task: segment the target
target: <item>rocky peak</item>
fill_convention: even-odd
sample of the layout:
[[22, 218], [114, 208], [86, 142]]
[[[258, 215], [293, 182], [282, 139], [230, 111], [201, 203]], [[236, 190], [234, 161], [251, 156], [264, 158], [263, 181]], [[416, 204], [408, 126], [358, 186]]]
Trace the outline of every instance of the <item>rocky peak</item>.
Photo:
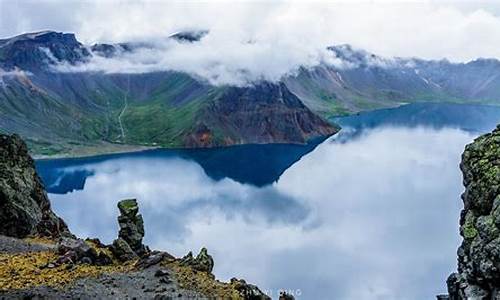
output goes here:
[[43, 32], [28, 33], [7, 39], [0, 40], [0, 65], [7, 70], [16, 67], [26, 70], [34, 71], [44, 69], [49, 65], [60, 62], [65, 62], [73, 64], [84, 61], [90, 54], [88, 50], [77, 40], [74, 34], [49, 31], [41, 31]]
[[214, 265], [214, 261], [212, 257], [208, 254], [208, 250], [206, 248], [202, 248], [199, 254], [198, 254], [195, 259], [191, 251], [181, 259], [181, 265], [188, 266], [189, 266], [198, 271], [209, 273], [211, 273], [213, 269]]
[[200, 119], [205, 121], [199, 123], [193, 128], [192, 133], [185, 138], [184, 144], [190, 147], [206, 147], [248, 143], [290, 143], [305, 144], [310, 140], [318, 137], [331, 135], [337, 132], [337, 128], [312, 112], [283, 83], [260, 82], [254, 85], [242, 87], [227, 87], [210, 102], [205, 107], [200, 113]]
[[36, 172], [33, 159], [29, 156], [26, 144], [16, 135], [0, 135], [0, 234], [10, 236], [21, 238], [32, 235], [57, 237], [70, 234], [66, 225], [63, 220], [56, 216], [51, 209], [49, 200], [39, 177]]
[[181, 31], [173, 34], [168, 37], [179, 42], [186, 42], [190, 43], [199, 41], [209, 33], [209, 31], [207, 30], [184, 30], [186, 31]]
[[500, 124], [493, 132], [480, 137], [466, 147], [462, 157], [461, 168], [464, 178], [465, 191], [462, 196], [464, 206], [460, 220], [460, 235], [464, 238], [458, 250], [458, 273], [451, 274], [447, 281], [450, 300], [475, 299], [500, 299]]

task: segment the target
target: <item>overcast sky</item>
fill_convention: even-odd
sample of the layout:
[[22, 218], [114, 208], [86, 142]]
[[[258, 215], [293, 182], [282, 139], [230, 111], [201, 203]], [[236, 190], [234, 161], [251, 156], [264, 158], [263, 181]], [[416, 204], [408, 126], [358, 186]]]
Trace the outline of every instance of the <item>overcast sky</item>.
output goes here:
[[[425, 1], [413, 2], [370, 1], [316, 2], [312, 4], [301, 1], [246, 2], [226, 1], [198, 2], [192, 1], [151, 1], [141, 0], [119, 1], [35, 0], [0, 0], [0, 37], [7, 37], [26, 32], [47, 29], [76, 33], [79, 40], [84, 43], [143, 40], [167, 35], [178, 30], [193, 28], [210, 29], [210, 35], [198, 48], [184, 49], [168, 56], [177, 58], [163, 64], [176, 69], [175, 64], [187, 59], [189, 66], [186, 70], [195, 69], [195, 74], [205, 71], [207, 67], [216, 68], [218, 73], [243, 69], [250, 72], [262, 73], [262, 69], [271, 70], [275, 73], [265, 75], [271, 79], [299, 65], [313, 65], [325, 59], [324, 48], [329, 45], [349, 43], [356, 47], [385, 56], [420, 57], [430, 59], [448, 58], [453, 61], [466, 61], [480, 57], [491, 57], [500, 58], [500, 2], [463, 1], [459, 2]], [[139, 60], [149, 59], [142, 55]]]
[[467, 60], [478, 57], [500, 57], [500, 3], [471, 1], [451, 2], [424, 1], [414, 2], [369, 1], [353, 3], [353, 1], [335, 2], [316, 2], [310, 5], [300, 1], [288, 2], [281, 1], [265, 2], [236, 2], [215, 1], [211, 2], [179, 1], [87, 1], [67, 0], [63, 1], [31, 0], [0, 0], [0, 37], [9, 37], [23, 32], [47, 29], [75, 32], [80, 40], [88, 43], [98, 41], [120, 41], [152, 35], [164, 35], [185, 27], [199, 27], [208, 28], [232, 38], [272, 40], [278, 43], [284, 40], [294, 43], [308, 43], [319, 47], [328, 44], [348, 43], [386, 56], [418, 56], [426, 58], [436, 58], [447, 57], [454, 60]]

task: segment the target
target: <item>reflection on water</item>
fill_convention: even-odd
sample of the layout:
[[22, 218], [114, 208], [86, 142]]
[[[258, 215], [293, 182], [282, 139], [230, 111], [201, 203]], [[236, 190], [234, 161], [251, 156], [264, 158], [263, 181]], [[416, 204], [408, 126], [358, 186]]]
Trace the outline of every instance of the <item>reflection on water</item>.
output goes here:
[[349, 127], [357, 129], [369, 129], [384, 126], [397, 126], [412, 127], [423, 126], [438, 129], [450, 127], [478, 133], [489, 131], [494, 128], [500, 119], [500, 106], [476, 105], [466, 105], [447, 103], [415, 103], [396, 108], [383, 109], [351, 116], [331, 119], [344, 127]]
[[164, 160], [175, 158], [194, 161], [201, 166], [207, 175], [214, 180], [229, 178], [241, 183], [249, 183], [256, 186], [263, 186], [275, 182], [283, 172], [303, 156], [311, 151], [319, 144], [326, 139], [321, 138], [311, 141], [305, 145], [272, 144], [262, 145], [249, 145], [212, 149], [185, 149], [175, 150], [163, 149], [123, 154], [117, 154], [75, 159], [41, 160], [37, 162], [37, 168], [49, 193], [62, 194], [83, 189], [87, 178], [95, 173], [86, 168], [82, 169], [81, 165], [90, 165], [106, 161], [115, 161], [124, 158], [142, 158]]
[[[69, 224], [72, 231], [81, 236], [97, 236], [110, 243], [117, 233], [117, 200], [137, 196], [145, 221], [146, 243], [153, 247], [167, 250], [178, 256], [206, 245], [215, 258], [215, 275], [226, 280], [234, 276], [243, 277], [265, 289], [275, 298], [279, 288], [295, 291], [299, 299], [433, 299], [435, 294], [443, 292], [445, 278], [456, 266], [456, 249], [459, 243], [457, 222], [460, 209], [461, 177], [458, 166], [463, 146], [472, 140], [477, 133], [445, 126], [441, 128], [382, 126], [364, 130], [353, 138], [348, 130], [325, 141], [283, 172], [275, 172], [268, 185], [250, 184], [235, 175], [230, 176], [221, 171], [216, 177], [198, 160], [175, 154], [169, 156], [144, 153], [89, 160], [45, 162], [44, 181], [52, 171], [87, 174], [83, 189], [64, 194], [49, 194], [55, 209]], [[260, 171], [259, 167], [246, 169], [244, 163], [240, 175]], [[231, 159], [223, 169], [230, 171]], [[286, 146], [278, 154], [286, 156]], [[293, 164], [289, 158], [282, 166]], [[216, 163], [211, 170], [219, 170]]]

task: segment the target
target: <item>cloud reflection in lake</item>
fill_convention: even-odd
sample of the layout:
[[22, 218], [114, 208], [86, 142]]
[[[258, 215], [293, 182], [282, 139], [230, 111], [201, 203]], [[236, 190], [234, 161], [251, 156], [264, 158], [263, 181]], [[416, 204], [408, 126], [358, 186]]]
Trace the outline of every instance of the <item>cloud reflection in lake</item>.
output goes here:
[[167, 250], [178, 256], [206, 245], [215, 258], [215, 275], [226, 280], [233, 276], [242, 277], [269, 291], [275, 298], [279, 288], [300, 290], [300, 299], [430, 299], [444, 290], [445, 277], [456, 267], [455, 255], [458, 244], [458, 216], [460, 208], [461, 176], [458, 167], [462, 147], [473, 139], [473, 134], [457, 129], [385, 127], [366, 130], [356, 138], [340, 143], [341, 137], [330, 138], [283, 173], [277, 183], [262, 187], [240, 183], [228, 178], [217, 180], [210, 178], [196, 162], [178, 157], [165, 158], [125, 157], [73, 167], [93, 173], [86, 181], [84, 189], [63, 195], [50, 194], [55, 209], [69, 224], [72, 231], [81, 236], [98, 236], [108, 243], [117, 235], [117, 200], [137, 196], [145, 220], [146, 242], [153, 247]]

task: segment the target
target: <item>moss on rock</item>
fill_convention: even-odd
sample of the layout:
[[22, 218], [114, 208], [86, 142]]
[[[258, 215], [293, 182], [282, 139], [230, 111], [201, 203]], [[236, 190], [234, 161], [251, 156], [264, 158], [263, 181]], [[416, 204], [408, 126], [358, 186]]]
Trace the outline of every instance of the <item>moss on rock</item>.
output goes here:
[[460, 167], [463, 173], [465, 190], [462, 196], [464, 204], [460, 222], [460, 232], [464, 239], [458, 251], [458, 273], [451, 274], [447, 281], [450, 300], [475, 299], [500, 299], [500, 124], [492, 133], [486, 134], [478, 138], [472, 143], [466, 146]]

